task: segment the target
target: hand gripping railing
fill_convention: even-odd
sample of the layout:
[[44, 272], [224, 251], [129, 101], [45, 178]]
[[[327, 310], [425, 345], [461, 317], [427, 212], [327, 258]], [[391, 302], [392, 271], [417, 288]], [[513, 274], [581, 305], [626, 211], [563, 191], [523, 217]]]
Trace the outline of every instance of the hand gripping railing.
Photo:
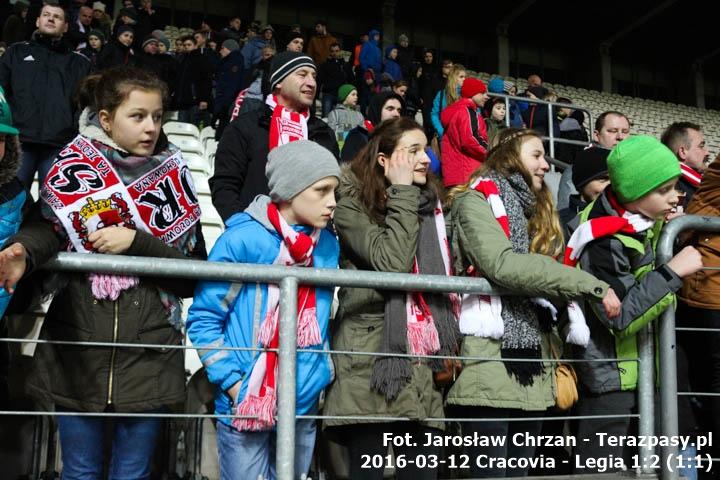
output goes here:
[[[296, 318], [296, 303], [298, 284], [370, 288], [388, 290], [493, 294], [508, 294], [503, 290], [493, 289], [485, 279], [349, 270], [302, 268], [262, 265], [221, 263], [191, 260], [176, 260], [145, 257], [61, 253], [44, 267], [62, 271], [108, 273], [160, 277], [175, 277], [218, 281], [275, 283], [280, 285], [280, 322], [278, 399], [276, 467], [279, 479], [294, 479], [295, 424]], [[653, 435], [653, 415], [652, 402], [653, 382], [652, 335], [641, 336], [639, 365], [640, 375], [638, 388], [641, 398], [651, 399], [639, 402], [640, 435]], [[21, 343], [47, 343], [64, 344], [69, 342], [19, 339], [0, 339], [6, 341]], [[207, 417], [210, 415], [168, 414], [153, 414], [152, 416], [173, 417]], [[102, 416], [132, 416], [124, 413], [79, 413], [79, 415]], [[65, 412], [0, 412], [0, 414], [42, 414], [57, 415]], [[371, 352], [339, 352], [322, 350], [314, 353], [345, 353], [357, 355], [377, 355]], [[98, 346], [130, 347], [138, 345], [91, 342]], [[197, 347], [159, 345], [159, 347], [184, 349]], [[229, 350], [257, 350], [238, 347], [218, 347]], [[468, 421], [472, 419], [442, 419], [427, 420], [450, 421]], [[452, 357], [476, 360], [498, 360], [472, 357]], [[651, 452], [641, 452], [641, 458], [648, 458]], [[309, 415], [296, 418], [328, 418]], [[411, 420], [402, 418], [392, 418], [396, 421]], [[598, 359], [595, 361], [611, 361], [614, 359]], [[553, 359], [542, 359], [551, 362], [558, 361]], [[579, 419], [584, 417], [566, 417]]]
[[[675, 436], [679, 434], [678, 421], [678, 407], [676, 347], [676, 325], [674, 309], [668, 308], [664, 313], [659, 324], [660, 332], [660, 386], [662, 415], [661, 420], [662, 435]], [[706, 217], [691, 215], [685, 215], [671, 221], [664, 227], [657, 246], [657, 264], [667, 263], [673, 256], [673, 249], [676, 239], [681, 232], [688, 230], [692, 230], [712, 232], [720, 232], [720, 217]], [[677, 469], [670, 470], [666, 469], [663, 473], [663, 480], [675, 480], [680, 477]], [[678, 454], [678, 447], [668, 446], [664, 450], [661, 458], [669, 458]]]

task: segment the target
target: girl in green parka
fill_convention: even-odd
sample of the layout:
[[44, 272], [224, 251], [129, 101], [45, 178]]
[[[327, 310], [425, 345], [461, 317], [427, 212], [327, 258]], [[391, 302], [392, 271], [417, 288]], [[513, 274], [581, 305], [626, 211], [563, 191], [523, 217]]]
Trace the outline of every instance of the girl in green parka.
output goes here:
[[[467, 454], [473, 459], [481, 453], [491, 458], [533, 458], [534, 447], [513, 442], [513, 435], [520, 432], [536, 437], [541, 431], [542, 421], [509, 421], [501, 419], [524, 417], [542, 417], [546, 409], [555, 404], [554, 363], [541, 360], [551, 358], [551, 341], [556, 350], [560, 343], [553, 326], [548, 301], [534, 296], [563, 301], [584, 298], [601, 303], [610, 317], [620, 312], [620, 302], [607, 284], [584, 272], [561, 265], [554, 258], [563, 251], [563, 236], [550, 192], [543, 179], [549, 169], [541, 138], [531, 130], [505, 129], [498, 133], [498, 144], [490, 152], [482, 168], [471, 176], [469, 183], [450, 192], [448, 201], [452, 208], [452, 248], [457, 272], [484, 277], [497, 286], [523, 293], [518, 296], [487, 297], [464, 295], [459, 327], [464, 336], [461, 355], [497, 359], [492, 361], [465, 361], [462, 372], [448, 393], [449, 416], [460, 418], [498, 418], [498, 421], [462, 423], [463, 435], [496, 435], [507, 438], [504, 445], [493, 447], [468, 447]], [[513, 469], [471, 462], [471, 476], [481, 478], [527, 475], [527, 469]], [[537, 361], [511, 362], [512, 358]]]
[[[324, 410], [325, 415], [339, 417], [325, 420], [326, 431], [348, 447], [350, 458], [349, 479], [383, 479], [383, 468], [364, 460], [368, 455], [384, 457], [389, 453], [386, 435], [399, 436], [411, 435], [417, 445], [394, 445], [394, 453], [414, 459], [419, 455], [440, 455], [440, 447], [424, 446], [428, 437], [441, 434], [442, 422], [425, 422], [425, 418], [443, 418], [442, 392], [434, 383], [434, 373], [444, 373], [447, 362], [385, 355], [381, 354], [452, 355], [457, 352], [460, 335], [457, 324], [458, 299], [451, 295], [377, 290], [370, 288], [341, 288], [333, 344], [333, 350], [360, 352], [380, 352], [378, 356], [342, 354], [334, 355], [335, 380], [328, 390]], [[427, 140], [422, 128], [413, 120], [403, 117], [382, 122], [374, 131], [367, 146], [357, 155], [341, 179], [334, 219], [341, 246], [341, 268], [389, 272], [451, 275], [451, 263], [442, 210], [435, 185], [429, 177], [429, 159], [425, 152]], [[407, 467], [395, 469], [399, 479], [435, 479], [436, 468], [421, 468], [409, 461]], [[412, 421], [397, 421], [398, 416]]]

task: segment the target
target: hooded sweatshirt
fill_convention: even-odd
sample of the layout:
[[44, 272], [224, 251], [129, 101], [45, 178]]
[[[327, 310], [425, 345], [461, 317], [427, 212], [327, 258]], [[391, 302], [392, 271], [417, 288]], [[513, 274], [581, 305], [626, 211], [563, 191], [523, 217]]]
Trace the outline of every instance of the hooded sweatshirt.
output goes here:
[[369, 40], [364, 44], [360, 53], [360, 65], [362, 72], [371, 69], [377, 74], [382, 72], [382, 53], [377, 41], [374, 37], [381, 33], [377, 30], [374, 29], [369, 32]]

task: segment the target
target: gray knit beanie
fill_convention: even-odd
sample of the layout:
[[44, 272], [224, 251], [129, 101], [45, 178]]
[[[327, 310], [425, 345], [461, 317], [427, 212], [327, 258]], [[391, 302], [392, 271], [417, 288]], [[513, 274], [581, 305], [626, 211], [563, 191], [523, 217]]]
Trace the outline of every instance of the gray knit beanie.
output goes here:
[[337, 161], [331, 152], [315, 142], [307, 140], [298, 140], [276, 147], [269, 153], [266, 168], [266, 175], [272, 201], [288, 201], [316, 182], [324, 178], [333, 176], [339, 179], [341, 172]]

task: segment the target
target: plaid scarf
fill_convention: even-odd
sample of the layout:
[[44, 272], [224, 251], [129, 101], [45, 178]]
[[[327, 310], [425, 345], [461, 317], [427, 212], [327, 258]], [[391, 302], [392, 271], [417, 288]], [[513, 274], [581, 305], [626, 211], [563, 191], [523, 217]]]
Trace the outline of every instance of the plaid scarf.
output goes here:
[[[250, 373], [246, 395], [236, 408], [236, 415], [254, 417], [233, 419], [233, 425], [240, 431], [257, 431], [271, 429], [275, 424], [275, 413], [277, 406], [276, 380], [278, 373], [278, 353], [273, 351], [265, 351], [260, 353]], [[276, 203], [269, 202], [267, 212], [268, 219], [282, 239], [279, 252], [273, 264], [289, 266], [298, 265], [308, 267], [313, 267], [313, 251], [318, 241], [321, 230], [317, 228], [309, 235], [293, 230], [279, 213]], [[297, 347], [306, 347], [323, 343], [317, 317], [315, 287], [302, 285], [298, 290], [297, 341]], [[258, 337], [259, 344], [269, 349], [277, 349], [279, 345], [279, 288], [273, 284], [268, 284], [266, 315]]]

